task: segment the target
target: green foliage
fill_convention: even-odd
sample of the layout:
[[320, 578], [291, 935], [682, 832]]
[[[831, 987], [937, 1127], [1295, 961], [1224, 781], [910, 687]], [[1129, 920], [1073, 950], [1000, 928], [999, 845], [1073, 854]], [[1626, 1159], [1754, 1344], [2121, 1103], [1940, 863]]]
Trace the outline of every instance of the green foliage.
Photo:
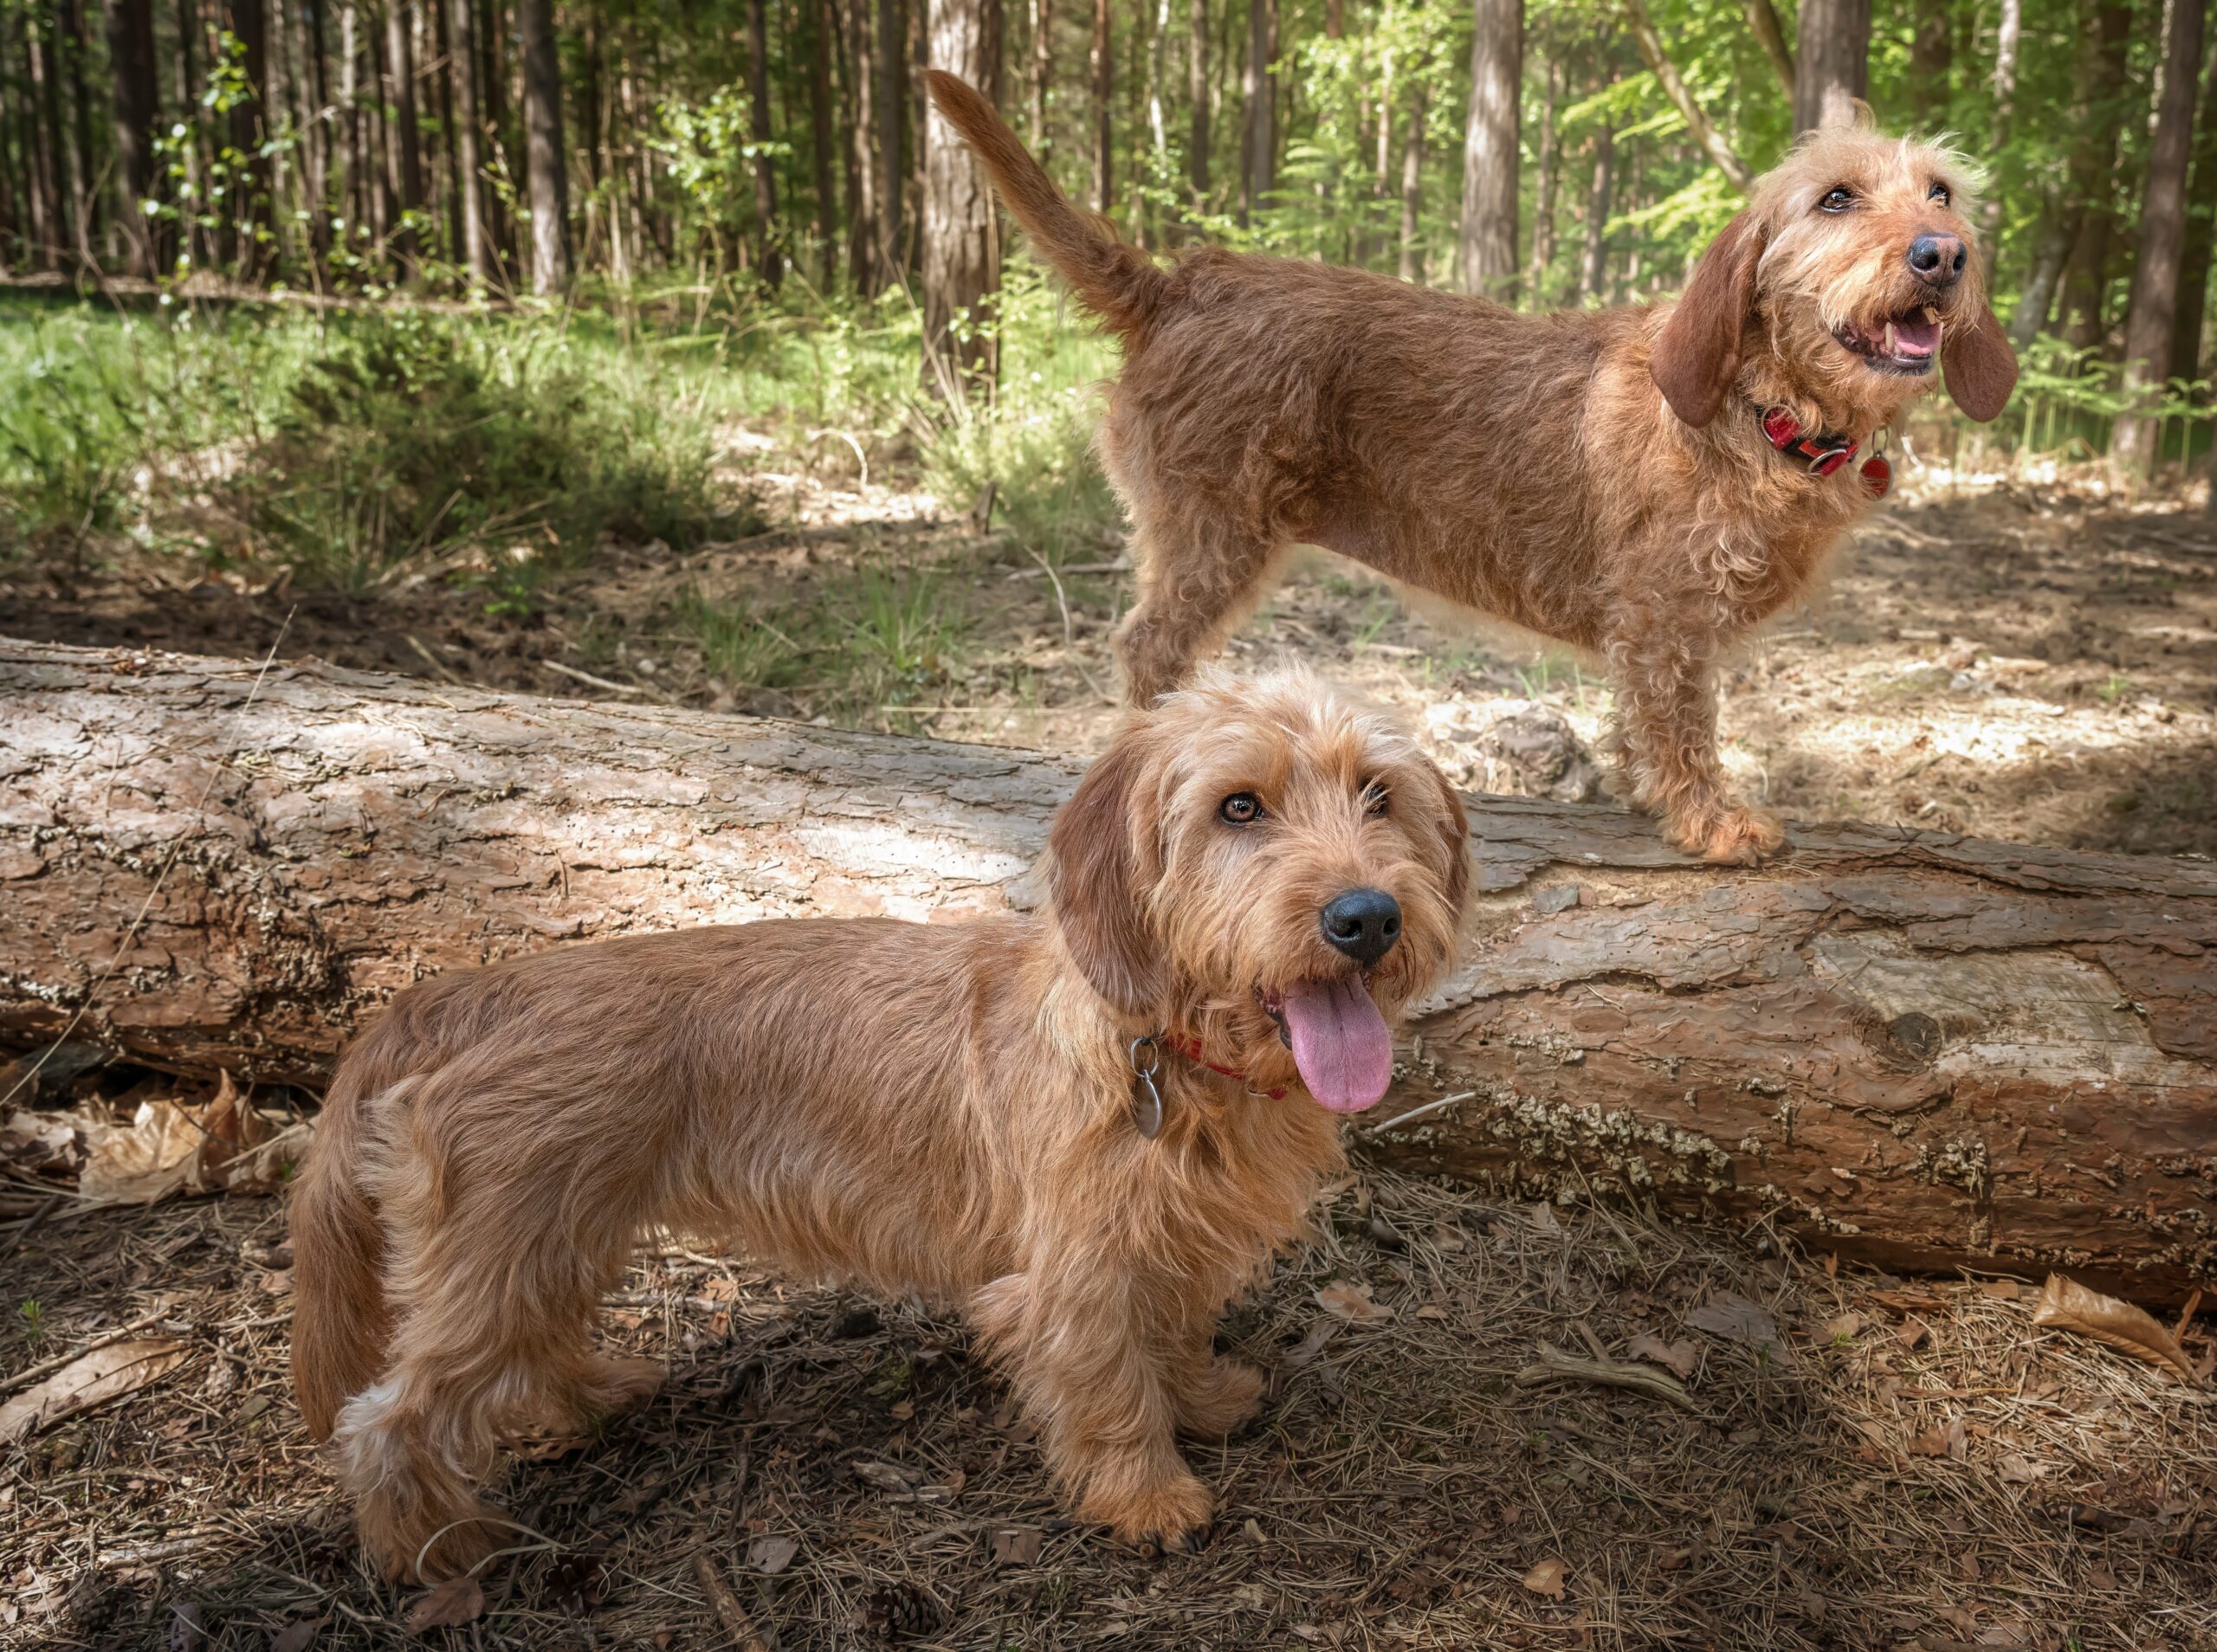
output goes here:
[[633, 373], [587, 373], [566, 357], [559, 334], [543, 330], [503, 331], [408, 311], [363, 314], [306, 367], [249, 486], [253, 521], [278, 555], [321, 580], [354, 589], [465, 545], [501, 547], [498, 604], [526, 602], [539, 560], [573, 561], [603, 532], [633, 543], [659, 539], [681, 548], [707, 537], [717, 518], [709, 472], [710, 434], [703, 421], [670, 405]]

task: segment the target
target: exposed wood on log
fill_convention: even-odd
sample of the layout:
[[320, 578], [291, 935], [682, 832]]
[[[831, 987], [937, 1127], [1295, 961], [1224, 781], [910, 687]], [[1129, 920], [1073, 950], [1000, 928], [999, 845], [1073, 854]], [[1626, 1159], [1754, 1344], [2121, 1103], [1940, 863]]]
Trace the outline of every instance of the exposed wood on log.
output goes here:
[[[2201, 861], [2083, 855], [1852, 825], [1796, 828], [1790, 855], [1754, 874], [1689, 864], [1639, 818], [1605, 807], [1471, 799], [1478, 885], [1461, 970], [1416, 1018], [1383, 1120], [1461, 1091], [1470, 1096], [1382, 1132], [1369, 1151], [1537, 1197], [1587, 1191], [1719, 1213], [1903, 1267], [2072, 1270], [2149, 1300], [2217, 1277], [2217, 869]], [[173, 847], [182, 845], [144, 926], [77, 1030], [159, 1067], [315, 1084], [359, 1017], [412, 978], [575, 938], [783, 913], [885, 913], [938, 920], [1030, 901], [1047, 818], [1083, 765], [1031, 752], [859, 734], [755, 720], [494, 694], [301, 662], [273, 669], [249, 710], [253, 663], [0, 642], [0, 1042], [21, 1049], [59, 1033], [110, 965]]]

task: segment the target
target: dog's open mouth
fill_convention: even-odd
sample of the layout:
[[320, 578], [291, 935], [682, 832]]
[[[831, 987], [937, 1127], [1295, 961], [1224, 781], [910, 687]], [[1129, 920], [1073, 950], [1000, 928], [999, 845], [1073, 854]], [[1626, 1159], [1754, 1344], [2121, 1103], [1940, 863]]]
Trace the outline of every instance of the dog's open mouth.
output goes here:
[[1373, 1107], [1383, 1095], [1392, 1077], [1392, 1036], [1360, 972], [1328, 979], [1298, 983], [1280, 991], [1255, 990], [1263, 1008], [1277, 1023], [1282, 1042], [1290, 1049], [1305, 1087], [1317, 1102], [1333, 1112], [1357, 1113]]
[[1919, 306], [1881, 323], [1874, 332], [1847, 325], [1835, 330], [1834, 338], [1843, 347], [1858, 355], [1876, 370], [1889, 373], [1917, 375], [1929, 372], [1939, 345], [1942, 328], [1938, 314], [1930, 306]]

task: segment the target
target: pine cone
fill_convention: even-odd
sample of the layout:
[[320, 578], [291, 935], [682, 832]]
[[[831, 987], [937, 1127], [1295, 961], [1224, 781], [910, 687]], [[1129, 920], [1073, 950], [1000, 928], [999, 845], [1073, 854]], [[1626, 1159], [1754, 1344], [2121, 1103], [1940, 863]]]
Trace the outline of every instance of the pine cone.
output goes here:
[[929, 1636], [944, 1628], [950, 1616], [946, 1606], [921, 1585], [903, 1580], [878, 1586], [865, 1597], [858, 1611], [858, 1626], [864, 1633], [885, 1642]]

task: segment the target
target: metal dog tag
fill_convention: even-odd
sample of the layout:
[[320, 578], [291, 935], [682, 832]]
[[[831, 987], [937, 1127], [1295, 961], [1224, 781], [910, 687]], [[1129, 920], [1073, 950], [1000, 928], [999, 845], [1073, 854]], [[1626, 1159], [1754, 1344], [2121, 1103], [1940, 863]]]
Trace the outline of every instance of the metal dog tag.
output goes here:
[[[1128, 1055], [1136, 1082], [1132, 1097], [1132, 1117], [1136, 1129], [1143, 1138], [1151, 1140], [1159, 1136], [1164, 1120], [1163, 1102], [1154, 1080], [1160, 1061], [1160, 1048], [1154, 1036], [1144, 1036], [1133, 1041]], [[1140, 1062], [1142, 1046], [1147, 1051], [1147, 1062], [1143, 1068]]]

